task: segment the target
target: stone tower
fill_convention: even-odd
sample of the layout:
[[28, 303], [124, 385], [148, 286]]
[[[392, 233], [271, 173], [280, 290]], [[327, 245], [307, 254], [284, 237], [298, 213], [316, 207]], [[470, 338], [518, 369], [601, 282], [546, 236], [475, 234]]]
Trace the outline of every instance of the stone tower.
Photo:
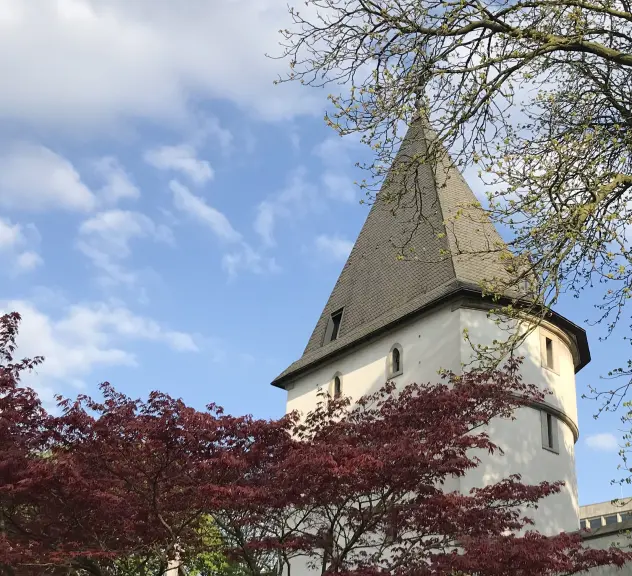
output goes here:
[[[439, 369], [459, 370], [471, 358], [472, 349], [462, 336], [466, 327], [473, 341], [483, 343], [504, 335], [488, 315], [490, 304], [482, 295], [481, 283], [506, 272], [498, 257], [466, 254], [504, 246], [492, 224], [484, 219], [454, 218], [459, 209], [477, 199], [447, 155], [443, 153], [433, 169], [429, 164], [417, 166], [413, 180], [406, 180], [410, 175], [392, 172], [379, 194], [390, 194], [397, 186], [406, 191], [394, 212], [392, 204], [376, 200], [302, 355], [273, 381], [273, 385], [287, 390], [287, 410], [308, 411], [315, 405], [319, 388], [357, 398], [382, 386], [389, 379], [402, 386], [408, 383], [437, 381]], [[553, 391], [543, 403], [520, 409], [513, 421], [494, 421], [490, 426], [490, 437], [505, 451], [505, 456], [486, 456], [479, 467], [447, 489], [464, 491], [519, 473], [525, 483], [562, 480], [567, 483], [561, 494], [545, 499], [533, 514], [537, 530], [550, 534], [579, 529], [579, 516], [574, 449], [578, 437], [575, 374], [591, 360], [584, 330], [558, 314], [552, 314], [546, 323], [528, 337], [518, 352], [526, 358], [522, 370], [525, 381]], [[431, 136], [419, 119], [412, 124], [395, 161], [425, 153]], [[398, 261], [397, 248], [405, 245], [410, 257]], [[416, 193], [408, 184], [415, 181]]]

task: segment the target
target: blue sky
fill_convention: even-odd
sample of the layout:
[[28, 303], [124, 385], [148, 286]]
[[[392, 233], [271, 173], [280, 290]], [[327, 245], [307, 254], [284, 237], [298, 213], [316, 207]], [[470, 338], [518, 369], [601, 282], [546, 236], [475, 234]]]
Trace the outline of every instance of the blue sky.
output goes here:
[[[353, 165], [365, 153], [354, 140], [340, 138], [324, 126], [325, 93], [296, 86], [272, 86], [272, 80], [284, 70], [284, 63], [265, 58], [264, 53], [276, 53], [277, 30], [286, 25], [285, 3], [274, 0], [189, 0], [183, 7], [166, 0], [52, 0], [42, 3], [0, 0], [0, 68], [4, 80], [0, 98], [0, 256], [3, 274], [0, 306], [22, 312], [21, 353], [46, 355], [47, 361], [30, 381], [49, 404], [55, 394], [91, 393], [106, 378], [127, 394], [141, 395], [158, 388], [199, 407], [214, 401], [233, 413], [275, 418], [284, 412], [284, 393], [268, 385], [272, 378], [300, 355], [369, 209], [360, 205]], [[580, 400], [581, 438], [577, 447], [581, 502], [588, 503], [621, 495], [609, 482], [617, 474], [618, 419], [614, 416], [593, 421], [596, 403]], [[594, 362], [577, 377], [580, 394], [625, 353], [620, 344], [598, 344], [598, 330], [589, 329]], [[572, 301], [559, 310], [578, 323], [590, 314], [589, 304]], [[479, 193], [482, 185], [469, 179]]]

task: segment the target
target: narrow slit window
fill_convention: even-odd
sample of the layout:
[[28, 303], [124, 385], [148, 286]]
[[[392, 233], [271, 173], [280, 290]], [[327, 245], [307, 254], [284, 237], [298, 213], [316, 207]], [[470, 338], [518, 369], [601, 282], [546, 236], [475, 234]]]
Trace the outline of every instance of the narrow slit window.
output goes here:
[[387, 379], [392, 378], [399, 375], [403, 373], [403, 353], [402, 348], [399, 344], [395, 344], [391, 349], [388, 354], [386, 358], [386, 375]]
[[553, 447], [553, 419], [551, 414], [546, 414], [547, 420], [547, 447], [552, 449]]
[[552, 334], [547, 331], [541, 331], [540, 339], [541, 353], [541, 363], [542, 367], [546, 368], [558, 374], [559, 374], [559, 355], [561, 350], [560, 348], [558, 339]]
[[331, 314], [326, 328], [324, 342], [326, 344], [335, 340], [338, 338], [340, 330], [341, 322], [343, 314], [343, 309], [341, 309]]
[[334, 398], [340, 398], [342, 394], [342, 388], [341, 379], [339, 376], [335, 376], [333, 388], [334, 388]]
[[559, 453], [558, 442], [558, 425], [557, 418], [553, 415], [547, 412], [542, 411], [541, 414], [542, 440], [542, 447], [555, 453]]
[[546, 357], [546, 363], [548, 368], [554, 368], [554, 356], [553, 341], [551, 338], [545, 337]]
[[392, 365], [393, 373], [399, 373], [401, 370], [401, 359], [400, 352], [398, 348], [394, 348], [392, 352]]

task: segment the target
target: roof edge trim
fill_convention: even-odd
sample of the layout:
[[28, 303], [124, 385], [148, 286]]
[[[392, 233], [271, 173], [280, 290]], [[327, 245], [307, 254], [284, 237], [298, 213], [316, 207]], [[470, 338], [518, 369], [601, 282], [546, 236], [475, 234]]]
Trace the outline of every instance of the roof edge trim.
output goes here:
[[[445, 294], [378, 328], [361, 337], [354, 339], [348, 343], [294, 370], [276, 377], [271, 383], [272, 386], [284, 389], [288, 383], [297, 377], [311, 371], [317, 367], [332, 359], [345, 354], [364, 343], [372, 340], [388, 332], [397, 326], [413, 319], [442, 305], [453, 301], [460, 297], [475, 297], [480, 300], [483, 306], [489, 302], [490, 298], [485, 296], [479, 287], [459, 283], [455, 288]], [[549, 311], [546, 320], [550, 323], [573, 336], [579, 353], [579, 362], [575, 367], [576, 374], [589, 363], [591, 358], [588, 342], [585, 330], [558, 313]], [[512, 302], [510, 298], [504, 297], [499, 300], [500, 304]]]

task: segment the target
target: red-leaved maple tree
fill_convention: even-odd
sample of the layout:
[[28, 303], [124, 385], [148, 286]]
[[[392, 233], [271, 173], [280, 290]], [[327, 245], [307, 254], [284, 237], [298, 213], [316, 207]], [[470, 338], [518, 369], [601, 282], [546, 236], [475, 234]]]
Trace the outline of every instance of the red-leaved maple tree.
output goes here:
[[[511, 418], [514, 409], [542, 395], [520, 379], [515, 361], [502, 370], [448, 374], [441, 384], [411, 385], [397, 392], [392, 384], [352, 405], [348, 399], [330, 400], [325, 394], [312, 412], [271, 421], [225, 415], [215, 405], [202, 412], [164, 394], [153, 393], [144, 401], [130, 399], [104, 383], [100, 402], [81, 395], [75, 401], [61, 400], [59, 416], [48, 414], [34, 392], [21, 384], [20, 375], [36, 366], [42, 359], [13, 361], [19, 316], [14, 314], [0, 318], [0, 573], [14, 576], [44, 574], [76, 576], [157, 576], [165, 572], [169, 562], [180, 561], [180, 572], [207, 576], [224, 572], [249, 576], [314, 573], [329, 574], [424, 576], [526, 576], [572, 574], [598, 565], [621, 565], [630, 558], [620, 550], [585, 550], [579, 533], [546, 537], [530, 530], [530, 521], [523, 511], [561, 488], [557, 482], [526, 486], [515, 476], [463, 495], [445, 488], [478, 465], [478, 454], [499, 450], [485, 434], [485, 426], [492, 418]], [[220, 555], [226, 562], [208, 561]]]

